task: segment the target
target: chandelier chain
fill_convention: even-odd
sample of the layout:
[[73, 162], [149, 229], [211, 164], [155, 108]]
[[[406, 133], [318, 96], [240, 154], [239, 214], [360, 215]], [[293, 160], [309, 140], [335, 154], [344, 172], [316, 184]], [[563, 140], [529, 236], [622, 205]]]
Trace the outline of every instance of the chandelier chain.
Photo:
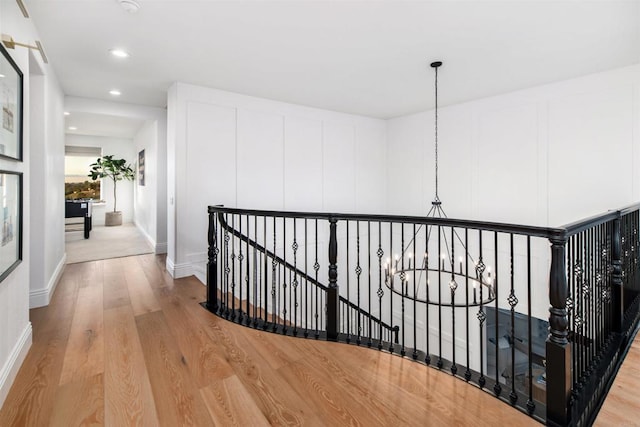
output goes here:
[[435, 67], [435, 201], [439, 201], [438, 188], [438, 67]]

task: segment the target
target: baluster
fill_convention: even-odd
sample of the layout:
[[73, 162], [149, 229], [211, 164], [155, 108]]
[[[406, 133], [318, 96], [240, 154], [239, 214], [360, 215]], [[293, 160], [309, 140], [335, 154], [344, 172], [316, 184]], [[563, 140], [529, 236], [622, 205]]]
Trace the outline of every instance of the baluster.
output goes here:
[[[253, 275], [253, 317], [252, 326], [257, 328], [258, 304], [258, 298], [259, 294], [258, 285], [259, 278], [261, 277], [261, 273], [260, 269], [261, 263], [259, 259], [257, 248], [258, 247], [254, 246], [253, 251], [254, 256], [253, 257], [254, 262]], [[258, 218], [256, 215], [254, 218], [254, 236], [257, 244], [259, 240], [257, 230], [257, 226]]]
[[[318, 284], [318, 273], [320, 266], [318, 262], [318, 222], [315, 218], [315, 262], [314, 266], [315, 274], [315, 280]], [[318, 306], [319, 294], [319, 287], [315, 285], [315, 338], [318, 339], [319, 337], [319, 329], [318, 324], [319, 310]]]
[[[371, 225], [370, 221], [367, 221], [367, 242], [368, 248], [367, 252], [368, 264], [368, 311], [368, 337], [367, 346], [370, 348], [372, 345], [372, 322], [371, 315], [372, 303], [372, 299], [371, 264]], [[381, 284], [381, 278], [380, 281]]]
[[556, 235], [551, 238], [551, 260], [549, 290], [550, 309], [549, 326], [549, 333], [546, 344], [547, 370], [547, 420], [548, 424], [568, 425], [570, 421], [569, 401], [571, 389], [571, 373], [570, 350], [567, 338], [567, 329], [568, 325], [566, 307], [567, 293], [567, 282], [565, 274], [565, 249], [567, 238], [563, 235]]
[[357, 236], [356, 241], [357, 263], [356, 269], [357, 285], [357, 305], [358, 309], [357, 316], [357, 345], [361, 345], [361, 334], [362, 330], [360, 310], [361, 308], [361, 285], [360, 276], [362, 272], [360, 261], [360, 221], [356, 221], [356, 232]]
[[608, 262], [607, 274], [611, 298], [608, 309], [609, 330], [610, 338], [615, 332], [615, 323], [616, 301], [614, 286], [614, 280], [613, 275], [615, 268], [613, 267], [614, 251], [614, 236], [615, 222], [611, 220], [608, 224], [608, 255], [607, 264]]
[[597, 310], [597, 289], [595, 281], [595, 271], [596, 267], [595, 262], [595, 237], [596, 227], [593, 227], [588, 230], [589, 242], [589, 277], [588, 282], [590, 310], [590, 321], [589, 323], [592, 352], [592, 362], [590, 370], [592, 374], [596, 364], [600, 358], [598, 351], [598, 344], [597, 339], [599, 335], [597, 328], [598, 317]]
[[449, 285], [451, 294], [452, 323], [452, 364], [450, 369], [453, 375], [457, 374], [456, 355], [456, 348], [455, 325], [455, 292], [457, 288], [457, 284], [455, 280], [455, 267], [454, 263], [455, 257], [455, 252], [454, 227], [451, 227], [451, 264], [450, 262], [451, 270], [451, 281]]
[[599, 290], [598, 292], [600, 297], [599, 304], [600, 321], [599, 322], [600, 335], [599, 346], [602, 351], [605, 341], [607, 335], [606, 330], [606, 301], [607, 291], [603, 271], [605, 264], [605, 259], [603, 245], [605, 241], [606, 231], [606, 224], [601, 224], [598, 229], [598, 243], [599, 245], [598, 250], [597, 281], [599, 286]]
[[308, 228], [307, 217], [304, 220], [304, 240], [305, 244], [304, 257], [305, 270], [304, 268], [305, 276], [304, 296], [303, 300], [304, 302], [305, 320], [304, 337], [307, 338], [309, 334], [309, 329], [308, 308], [311, 303], [309, 300], [308, 267]]
[[[350, 236], [349, 229], [349, 222], [347, 219], [346, 224], [346, 269], [347, 275], [346, 273], [347, 296], [347, 307], [349, 307], [350, 299], [350, 278], [349, 245]], [[346, 337], [346, 342], [350, 344], [351, 338], [350, 321], [350, 317], [348, 314], [346, 317], [347, 334]]]
[[[390, 327], [393, 322], [393, 299], [395, 282], [393, 272], [398, 268], [397, 261], [393, 259], [393, 222], [389, 222], [389, 232], [390, 238], [389, 249], [390, 265], [394, 266], [390, 273], [390, 285], [391, 291], [389, 292], [390, 312]], [[389, 344], [388, 351], [393, 353], [394, 347], [392, 340], [389, 340]], [[380, 334], [379, 338], [382, 343], [382, 339], [383, 341], [382, 332], [382, 324], [380, 330]], [[380, 311], [379, 322], [382, 323], [382, 311]]]
[[242, 287], [243, 279], [243, 266], [244, 256], [242, 250], [242, 216], [238, 213], [238, 235], [238, 242], [239, 252], [237, 257], [238, 261], [238, 289], [239, 289], [237, 321], [238, 323], [242, 323], [243, 319], [242, 306], [242, 293], [243, 285]]
[[216, 213], [210, 210], [209, 214], [208, 237], [208, 254], [207, 277], [207, 309], [215, 313], [218, 311], [218, 278], [217, 257], [219, 250], [218, 251], [217, 226]]
[[[277, 295], [280, 289], [279, 288], [280, 280], [279, 282], [280, 271], [275, 258], [272, 258], [272, 288], [271, 292], [272, 298], [272, 330], [275, 332], [277, 329], [277, 324], [279, 323], [280, 303], [280, 299]], [[275, 215], [273, 218], [273, 256], [275, 257], [277, 253], [277, 223]]]
[[[430, 350], [430, 328], [429, 315], [430, 297], [429, 274], [429, 257], [428, 252], [429, 232], [429, 228], [427, 225], [425, 228], [425, 252], [424, 263], [426, 270], [426, 281], [425, 288], [426, 292], [425, 317], [425, 340], [426, 344], [425, 359], [425, 363], [429, 365], [431, 361]], [[436, 257], [436, 262], [438, 262], [438, 257]]]
[[529, 379], [528, 386], [528, 399], [526, 405], [529, 415], [532, 415], [535, 409], [535, 404], [533, 400], [533, 383], [534, 381], [532, 368], [533, 362], [532, 337], [532, 300], [531, 265], [531, 237], [527, 235], [527, 305], [527, 329], [528, 351], [528, 375]]
[[[263, 299], [263, 317], [264, 315], [263, 329], [266, 330], [268, 325], [268, 313], [269, 289], [268, 266], [268, 258], [265, 249], [265, 253], [263, 255], [263, 272], [264, 276], [263, 289], [264, 294]], [[267, 218], [265, 215], [263, 218], [263, 236], [264, 248], [267, 249]]]
[[[277, 312], [283, 314], [283, 322], [282, 333], [286, 335], [287, 327], [287, 277], [286, 270], [287, 248], [286, 241], [287, 243], [286, 234], [286, 217], [282, 217], [283, 230], [282, 235], [283, 263], [278, 270], [282, 270], [282, 282], [279, 281], [281, 296], [278, 300], [278, 304], [282, 303], [282, 311]], [[273, 254], [276, 254], [275, 250]]]
[[584, 262], [584, 235], [581, 231], [576, 237], [577, 246], [576, 244], [577, 255], [576, 262], [578, 266], [578, 274], [575, 275], [578, 303], [580, 308], [578, 313], [578, 317], [576, 326], [577, 342], [579, 343], [580, 363], [580, 370], [579, 387], [584, 386], [584, 374], [586, 371], [587, 357], [587, 353], [585, 345], [586, 341], [585, 340], [586, 336], [584, 329], [587, 308], [584, 302], [584, 289], [582, 286], [583, 277], [585, 273]]
[[[234, 320], [236, 315], [235, 310], [235, 290], [236, 280], [235, 267], [236, 261], [235, 263], [236, 258], [235, 249], [235, 237], [231, 242], [231, 308], [232, 306], [231, 315], [231, 319]], [[231, 222], [232, 236], [235, 231], [235, 219], [236, 215], [232, 213], [231, 218]]]
[[[405, 270], [404, 259], [405, 242], [404, 237], [404, 223], [401, 223], [401, 268], [402, 272], [400, 276], [401, 282], [401, 318], [402, 332], [401, 355], [404, 356], [406, 355], [405, 348], [405, 291], [407, 284], [407, 278]], [[391, 320], [390, 324], [394, 323], [393, 322], [393, 312], [391, 315]]]
[[294, 304], [293, 308], [294, 312], [294, 319], [293, 326], [294, 324], [293, 335], [297, 337], [298, 329], [297, 331], [298, 319], [298, 306], [299, 306], [297, 294], [298, 285], [299, 285], [297, 277], [298, 277], [297, 268], [297, 252], [298, 248], [297, 237], [297, 219], [293, 217], [293, 230], [294, 238], [292, 247], [293, 251], [294, 263], [294, 273], [292, 285], [294, 296], [293, 295]]
[[246, 291], [245, 318], [245, 322], [248, 326], [250, 323], [250, 283], [251, 285], [250, 254], [249, 243], [251, 231], [250, 226], [250, 218], [248, 214], [246, 216], [246, 224], [247, 236], [245, 248], [246, 254], [246, 276], [245, 281]]
[[470, 259], [468, 251], [469, 251], [468, 238], [468, 228], [465, 228], [464, 242], [465, 254], [465, 306], [466, 304], [465, 313], [466, 327], [465, 331], [466, 335], [466, 368], [464, 376], [465, 380], [468, 381], [471, 379], [470, 362], [470, 340], [469, 305], [469, 259]]
[[499, 265], [498, 264], [498, 233], [493, 231], [494, 239], [494, 255], [495, 269], [493, 281], [493, 285], [495, 290], [495, 326], [496, 366], [496, 375], [494, 387], [493, 389], [496, 396], [500, 396], [502, 389], [501, 385], [499, 381], [499, 375], [500, 375], [498, 367], [499, 365], [499, 330], [498, 325], [499, 325], [498, 280]]
[[578, 316], [579, 303], [576, 285], [575, 269], [577, 265], [576, 262], [576, 235], [572, 235], [568, 240], [567, 245], [567, 258], [569, 261], [567, 266], [568, 288], [568, 295], [566, 304], [567, 310], [567, 315], [568, 329], [572, 331], [573, 339], [570, 345], [573, 349], [572, 353], [573, 373], [573, 389], [576, 390], [578, 385], [577, 382], [579, 377], [580, 355], [579, 347], [577, 344], [576, 316]]
[[[484, 348], [485, 344], [484, 339], [484, 323], [486, 319], [486, 315], [484, 311], [483, 287], [483, 274], [485, 270], [485, 265], [483, 262], [483, 253], [482, 230], [478, 230], [479, 238], [479, 259], [476, 268], [476, 276], [480, 282], [479, 287], [480, 304], [477, 316], [479, 323], [480, 351], [480, 375], [478, 383], [481, 389], [483, 388], [486, 382], [484, 374], [484, 354], [485, 350]], [[496, 369], [498, 364], [497, 353], [496, 354], [496, 359], [495, 363]]]
[[417, 307], [417, 286], [416, 274], [418, 258], [416, 250], [416, 239], [417, 235], [416, 226], [414, 222], [413, 227], [413, 246], [412, 248], [414, 261], [413, 276], [413, 347], [412, 358], [416, 361], [418, 357], [417, 346]]
[[[515, 308], [518, 303], [518, 299], [515, 295], [514, 286], [514, 240], [513, 233], [510, 233], [510, 293], [508, 298], [508, 302], [510, 306], [510, 316], [511, 323], [510, 327], [511, 345], [511, 391], [509, 395], [511, 404], [514, 405], [518, 398], [516, 391], [515, 380]], [[531, 359], [529, 359], [529, 364], [531, 363]], [[496, 278], [497, 276], [497, 270], [496, 272]]]
[[[230, 271], [229, 262], [229, 243], [230, 237], [227, 229], [225, 227], [224, 236], [224, 260], [223, 258], [224, 266], [224, 271], [225, 275], [224, 284], [224, 296], [225, 304], [224, 315], [228, 320], [229, 314], [229, 275]], [[225, 222], [228, 226], [229, 223], [227, 214], [225, 214]]]
[[441, 236], [443, 232], [439, 224], [438, 227], [438, 252], [442, 258], [442, 262], [438, 262], [439, 267], [438, 268], [438, 360], [436, 364], [439, 369], [443, 368], [442, 349], [442, 300], [441, 295], [442, 285], [441, 280], [443, 271], [445, 271], [444, 264], [444, 259], [445, 255], [442, 253], [441, 242]]
[[[377, 253], [379, 262], [379, 285], [378, 289], [377, 294], [379, 301], [379, 309], [380, 317], [382, 314], [382, 296], [384, 295], [384, 291], [382, 289], [382, 257], [384, 253], [382, 249], [382, 233], [381, 229], [382, 227], [382, 223], [378, 221], [378, 241], [379, 245]], [[378, 336], [381, 337], [382, 335], [382, 325], [380, 321], [378, 323]], [[381, 350], [383, 345], [381, 339], [379, 339], [378, 344], [378, 349]], [[391, 271], [391, 265], [389, 262], [389, 275]]]

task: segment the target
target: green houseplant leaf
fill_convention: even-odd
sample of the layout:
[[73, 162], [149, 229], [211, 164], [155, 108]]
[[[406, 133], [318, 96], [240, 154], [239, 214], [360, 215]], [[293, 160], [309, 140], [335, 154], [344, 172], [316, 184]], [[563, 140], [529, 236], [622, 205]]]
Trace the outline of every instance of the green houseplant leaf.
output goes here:
[[96, 162], [90, 165], [90, 171], [88, 176], [93, 180], [104, 178], [109, 178], [113, 180], [114, 204], [114, 212], [117, 212], [117, 194], [116, 190], [117, 182], [123, 180], [133, 181], [135, 175], [131, 165], [126, 163], [126, 160], [122, 159], [114, 159], [112, 155], [106, 155], [97, 159]]

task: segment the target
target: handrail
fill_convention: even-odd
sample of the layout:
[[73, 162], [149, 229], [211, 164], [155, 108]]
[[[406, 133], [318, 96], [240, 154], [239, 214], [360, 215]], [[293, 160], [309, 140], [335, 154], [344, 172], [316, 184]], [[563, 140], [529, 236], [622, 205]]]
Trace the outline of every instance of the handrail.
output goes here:
[[[218, 220], [224, 230], [231, 232], [236, 237], [255, 248], [259, 251], [274, 259], [274, 260], [288, 269], [293, 271], [307, 281], [325, 291], [327, 291], [328, 287], [320, 282], [319, 282], [296, 267], [275, 254], [229, 225], [226, 221], [222, 212], [218, 212]], [[351, 308], [357, 310], [359, 313], [368, 317], [375, 323], [390, 331], [395, 331], [397, 327], [391, 326], [384, 322], [340, 295], [340, 301], [346, 304]]]
[[551, 227], [531, 226], [515, 224], [472, 220], [464, 220], [452, 218], [429, 218], [421, 216], [412, 216], [368, 214], [328, 213], [316, 212], [282, 211], [233, 208], [221, 206], [208, 206], [208, 213], [244, 214], [262, 216], [315, 219], [357, 220], [362, 221], [385, 222], [420, 224], [453, 227], [461, 227], [480, 230], [527, 235], [534, 237], [553, 238], [565, 238], [595, 226], [599, 225], [635, 210], [640, 210], [640, 203], [635, 203], [621, 209], [598, 214], [558, 227]]
[[208, 213], [220, 213], [292, 218], [311, 219], [364, 221], [404, 223], [456, 227], [526, 235], [549, 238], [564, 233], [566, 229], [560, 228], [544, 227], [481, 221], [446, 218], [435, 218], [420, 216], [408, 216], [373, 214], [324, 213], [316, 212], [283, 211], [244, 209], [218, 206], [208, 206]]
[[566, 236], [570, 236], [576, 234], [593, 227], [603, 224], [607, 222], [615, 219], [619, 217], [621, 211], [611, 211], [596, 215], [580, 220], [568, 224], [563, 227], [566, 231]]

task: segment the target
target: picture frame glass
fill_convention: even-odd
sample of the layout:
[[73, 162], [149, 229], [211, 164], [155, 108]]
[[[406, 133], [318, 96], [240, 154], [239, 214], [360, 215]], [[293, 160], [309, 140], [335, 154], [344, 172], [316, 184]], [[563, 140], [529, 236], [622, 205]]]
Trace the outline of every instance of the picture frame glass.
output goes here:
[[22, 212], [22, 176], [20, 173], [0, 171], [0, 282], [20, 263], [22, 256], [22, 220], [21, 216]]
[[0, 157], [22, 161], [22, 97], [23, 77], [21, 72], [15, 63], [8, 54], [4, 47], [0, 46], [1, 55], [0, 56], [0, 116], [1, 120], [0, 129]]
[[140, 186], [145, 186], [145, 151], [144, 149], [139, 152], [138, 161], [138, 182]]

